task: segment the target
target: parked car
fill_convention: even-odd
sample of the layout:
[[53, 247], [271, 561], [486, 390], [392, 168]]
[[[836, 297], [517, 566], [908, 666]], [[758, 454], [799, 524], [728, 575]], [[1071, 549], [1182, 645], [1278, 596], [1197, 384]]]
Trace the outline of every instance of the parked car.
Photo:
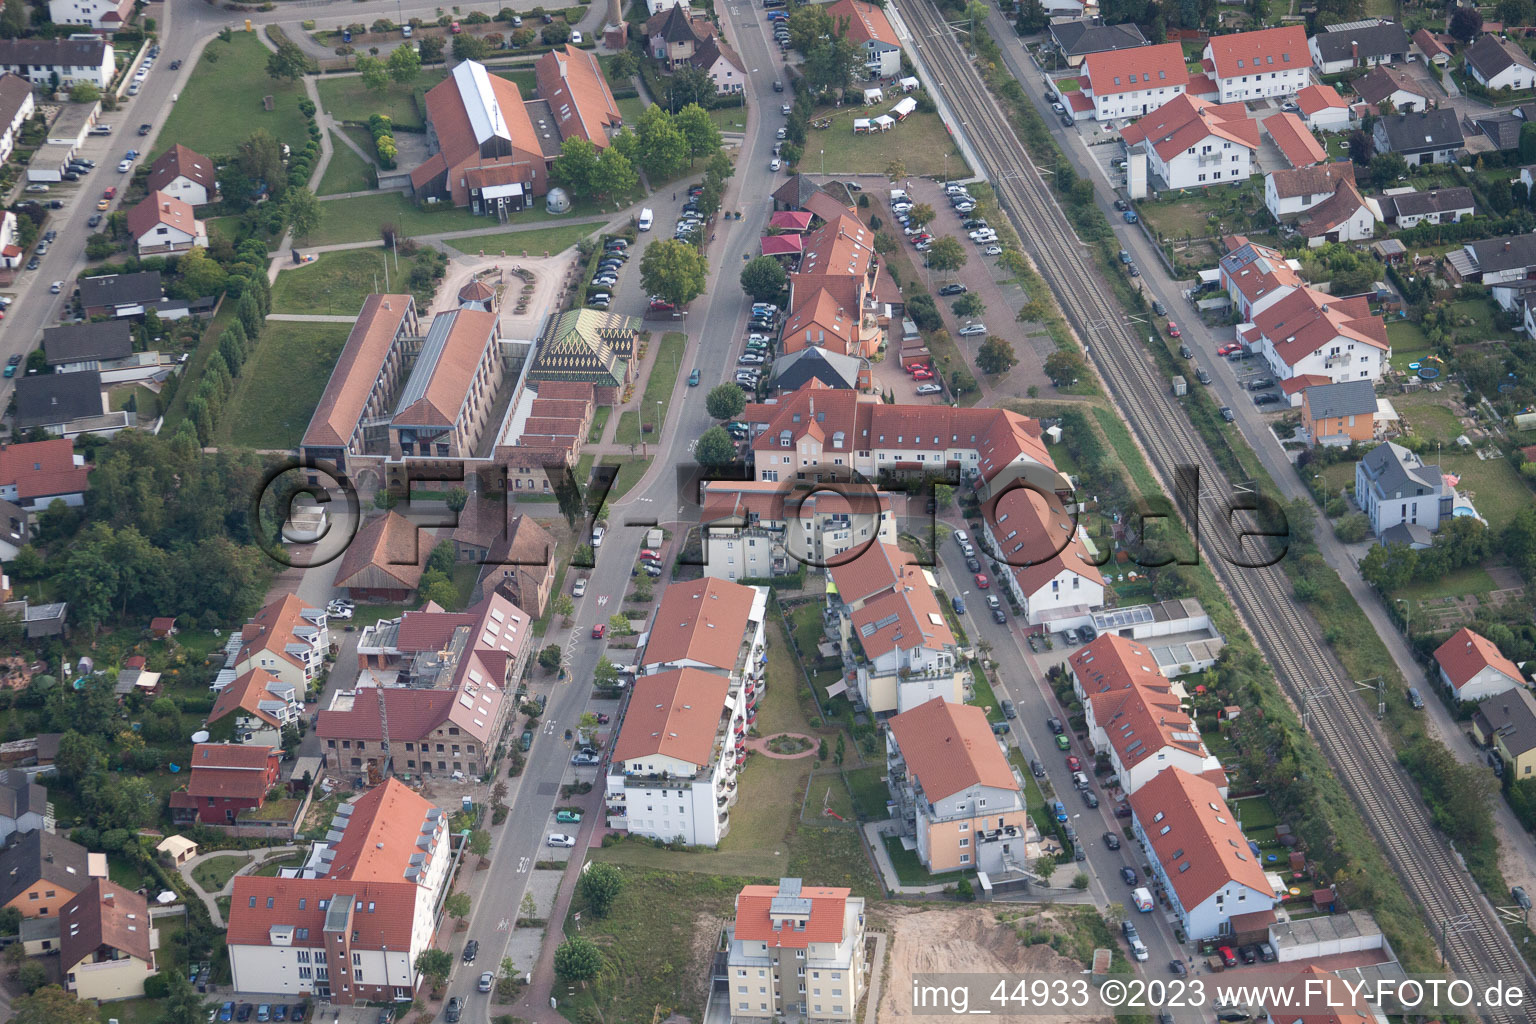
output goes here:
[[1219, 413], [1226, 422], [1230, 423], [1235, 421], [1235, 415], [1232, 409], [1226, 405], [1219, 408]]
[[1181, 337], [1182, 332], [1174, 321], [1168, 321], [1167, 326], [1167, 330], [1171, 337], [1177, 338]]
[[1085, 804], [1091, 809], [1097, 809], [1099, 805], [1099, 799], [1096, 794], [1091, 791], [1086, 789], [1081, 791]]
[[561, 810], [556, 813], [555, 820], [559, 823], [579, 823], [582, 819], [582, 815], [580, 812], [568, 810]]
[[942, 393], [942, 386], [936, 383], [926, 383], [919, 386], [916, 390], [916, 394], [924, 396]]
[[606, 624], [601, 623], [593, 626], [591, 636], [595, 639], [604, 639], [606, 632]]
[[958, 334], [965, 337], [974, 336], [985, 335], [988, 331], [983, 323], [971, 323], [959, 329]]
[[48, 185], [40, 183], [34, 183], [26, 186], [24, 190], [25, 192], [34, 194], [47, 193], [50, 189]]
[[551, 847], [564, 848], [574, 848], [576, 844], [575, 838], [567, 834], [559, 833], [552, 833], [548, 836], [547, 845]]
[[583, 750], [573, 755], [570, 760], [571, 764], [577, 766], [590, 766], [597, 765], [600, 761], [600, 757], [596, 751], [588, 750]]
[[1118, 850], [1121, 846], [1121, 840], [1114, 832], [1105, 832], [1103, 838], [1106, 848], [1113, 850]]
[[576, 580], [572, 590], [572, 596], [578, 598], [584, 596], [587, 588], [587, 579], [580, 578]]
[[1249, 391], [1261, 391], [1274, 386], [1275, 382], [1272, 378], [1263, 377], [1259, 377], [1248, 382], [1247, 387]]
[[1129, 866], [1122, 866], [1120, 870], [1121, 877], [1127, 885], [1134, 886], [1138, 883], [1138, 878], [1136, 870]]
[[1153, 300], [1152, 304], [1151, 304], [1154, 314], [1161, 316], [1166, 314], [1166, 307], [1161, 300]]
[[993, 256], [1001, 255], [1004, 249], [999, 245], [994, 244], [989, 246], [984, 251], [984, 255]]
[[472, 939], [467, 942], [462, 953], [462, 960], [465, 964], [474, 962], [478, 954], [479, 945], [477, 940]]
[[1220, 946], [1218, 952], [1227, 968], [1234, 967], [1238, 965], [1238, 960], [1232, 949], [1228, 946]]
[[939, 295], [944, 296], [960, 295], [965, 293], [969, 290], [966, 285], [958, 283], [953, 283], [944, 286], [939, 289]]
[[1046, 773], [1043, 763], [1038, 760], [1030, 760], [1030, 767], [1032, 774], [1035, 778], [1044, 778]]
[[492, 991], [494, 980], [494, 975], [488, 971], [481, 974], [478, 981], [477, 990], [482, 993], [487, 993]]
[[1253, 400], [1254, 404], [1261, 407], [1266, 405], [1278, 403], [1282, 400], [1281, 395], [1271, 392], [1253, 395]]
[[1017, 716], [1016, 709], [1012, 701], [1008, 699], [1004, 699], [1000, 701], [1000, 706], [1006, 720], [1014, 720]]
[[1195, 373], [1197, 380], [1203, 385], [1208, 385], [1212, 383], [1212, 379], [1209, 373], [1202, 368], [1198, 368]]

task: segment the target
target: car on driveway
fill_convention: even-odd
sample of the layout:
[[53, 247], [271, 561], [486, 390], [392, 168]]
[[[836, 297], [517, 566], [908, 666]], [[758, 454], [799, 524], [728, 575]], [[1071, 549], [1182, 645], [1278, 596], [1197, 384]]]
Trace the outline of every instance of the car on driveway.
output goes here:
[[921, 395], [931, 395], [943, 392], [940, 384], [930, 382], [920, 385], [916, 390], [916, 394]]
[[548, 836], [547, 845], [551, 847], [564, 848], [574, 848], [576, 844], [575, 838], [567, 834], [559, 833], [552, 833]]
[[561, 810], [556, 813], [555, 817], [556, 823], [580, 823], [582, 816], [580, 812], [568, 810]]
[[579, 766], [591, 766], [600, 763], [600, 757], [596, 751], [588, 749], [577, 752], [571, 757], [570, 761], [572, 765]]
[[1253, 395], [1253, 403], [1257, 406], [1263, 406], [1281, 402], [1281, 396], [1272, 392]]
[[1234, 342], [1221, 345], [1216, 351], [1217, 355], [1224, 357], [1236, 352], [1240, 351], [1240, 346]]

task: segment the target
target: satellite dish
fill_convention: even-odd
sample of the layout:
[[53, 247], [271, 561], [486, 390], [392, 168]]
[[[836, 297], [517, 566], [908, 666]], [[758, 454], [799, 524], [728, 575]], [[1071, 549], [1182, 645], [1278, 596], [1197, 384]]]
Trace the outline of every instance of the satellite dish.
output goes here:
[[206, 743], [210, 738], [210, 733], [206, 730], [200, 730], [192, 734], [191, 739], [192, 743]]

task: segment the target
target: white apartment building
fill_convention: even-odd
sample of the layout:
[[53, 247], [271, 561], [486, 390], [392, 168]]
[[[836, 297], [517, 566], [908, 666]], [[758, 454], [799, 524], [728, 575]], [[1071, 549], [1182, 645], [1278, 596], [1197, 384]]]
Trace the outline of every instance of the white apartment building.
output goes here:
[[1205, 71], [1217, 82], [1219, 102], [1226, 103], [1294, 95], [1310, 84], [1311, 53], [1304, 28], [1298, 25], [1212, 36], [1201, 56]]
[[1253, 159], [1260, 143], [1258, 127], [1241, 103], [1219, 105], [1183, 94], [1122, 130], [1122, 138], [1131, 153], [1145, 153], [1151, 177], [1164, 189], [1199, 188], [1245, 180], [1253, 171]]
[[763, 579], [795, 572], [802, 566], [819, 568], [836, 563], [846, 553], [877, 543], [896, 543], [897, 536], [892, 494], [854, 485], [842, 491], [833, 483], [814, 490], [796, 489], [784, 482], [744, 481], [709, 481], [702, 485], [705, 575], [728, 580]]
[[1274, 376], [1281, 381], [1304, 375], [1316, 375], [1336, 384], [1348, 380], [1379, 380], [1390, 350], [1383, 318], [1371, 313], [1365, 297], [1339, 298], [1305, 287], [1297, 287], [1256, 315], [1251, 325], [1239, 325], [1238, 338], [1263, 356]]
[[805, 886], [799, 878], [781, 878], [778, 885], [747, 885], [736, 898], [734, 919], [726, 929], [730, 1024], [767, 1024], [792, 1018], [820, 1022], [853, 1022], [866, 983], [864, 899], [851, 896], [848, 888]]
[[982, 506], [989, 554], [1009, 567], [1001, 579], [1022, 607], [1024, 623], [1050, 631], [1090, 624], [1092, 612], [1104, 605], [1104, 578], [1098, 567], [1099, 556], [1089, 548], [1086, 532], [1074, 521], [1059, 497], [1016, 487]]
[[1189, 75], [1179, 43], [1166, 43], [1090, 54], [1084, 59], [1080, 79], [1082, 95], [1092, 102], [1093, 118], [1098, 121], [1145, 116], [1184, 93], [1189, 84]]
[[66, 38], [0, 39], [0, 70], [20, 75], [36, 86], [52, 88], [57, 75], [57, 84], [67, 89], [81, 82], [88, 82], [105, 91], [115, 74], [115, 52], [109, 42], [95, 35], [77, 35]]
[[305, 688], [319, 672], [330, 645], [327, 617], [325, 610], [307, 606], [295, 595], [288, 595], [260, 609], [242, 629], [240, 646], [231, 666], [238, 676], [256, 668], [264, 669], [280, 680]]

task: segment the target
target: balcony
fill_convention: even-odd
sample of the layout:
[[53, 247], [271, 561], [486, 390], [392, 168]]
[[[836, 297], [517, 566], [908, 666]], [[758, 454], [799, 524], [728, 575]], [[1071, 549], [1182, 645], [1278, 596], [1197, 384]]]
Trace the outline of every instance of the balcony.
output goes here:
[[1324, 366], [1329, 369], [1348, 366], [1353, 362], [1353, 354], [1349, 353], [1341, 353], [1328, 357], [1325, 361]]

